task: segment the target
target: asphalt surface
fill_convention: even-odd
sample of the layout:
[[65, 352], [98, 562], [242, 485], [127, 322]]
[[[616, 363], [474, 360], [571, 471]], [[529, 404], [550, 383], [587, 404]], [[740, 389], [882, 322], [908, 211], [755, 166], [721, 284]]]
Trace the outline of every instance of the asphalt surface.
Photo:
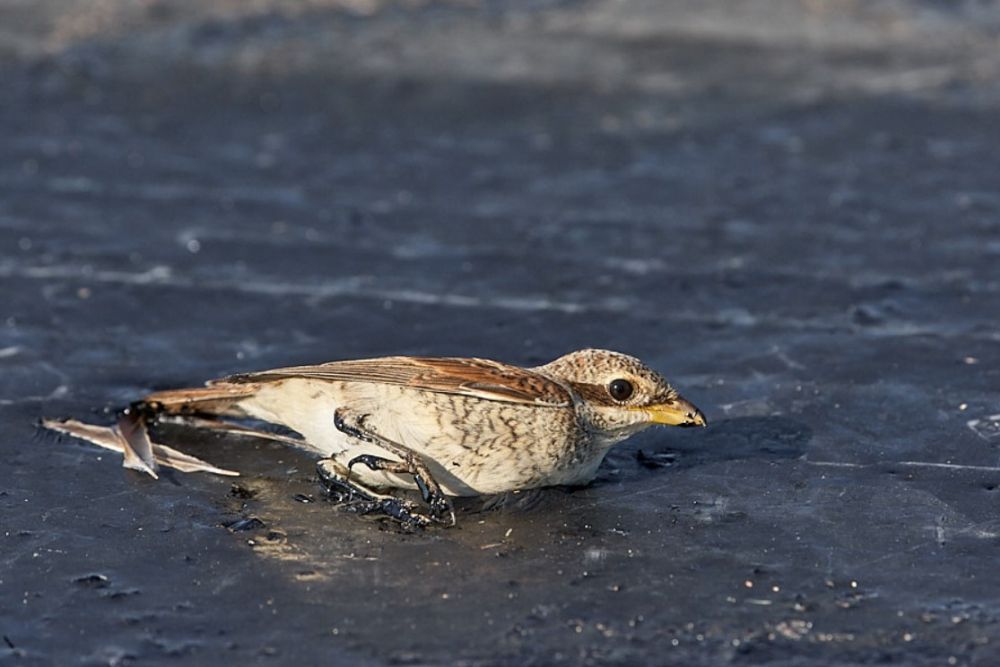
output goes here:
[[[818, 665], [994, 665], [1000, 663], [1000, 369], [1000, 55], [1000, 10], [991, 2], [835, 3], [534, 2], [389, 5], [373, 1], [74, 3], [46, 0], [0, 7], [0, 542], [0, 663], [16, 665], [81, 664]], [[710, 429], [649, 431], [612, 452], [594, 485], [462, 503], [457, 529], [413, 531], [346, 513], [323, 497], [309, 457], [271, 443], [165, 429], [164, 441], [245, 475], [238, 480], [170, 473], [158, 482], [122, 469], [116, 456], [35, 430], [40, 416], [70, 416], [107, 424], [114, 409], [152, 389], [189, 385], [237, 371], [382, 354], [476, 355], [532, 366], [583, 346], [609, 347], [643, 357], [708, 414]]]

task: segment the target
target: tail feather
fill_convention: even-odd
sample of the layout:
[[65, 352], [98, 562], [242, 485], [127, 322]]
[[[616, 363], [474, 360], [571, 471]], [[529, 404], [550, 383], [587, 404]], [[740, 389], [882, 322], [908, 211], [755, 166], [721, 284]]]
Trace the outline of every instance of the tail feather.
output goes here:
[[124, 455], [123, 466], [127, 468], [147, 473], [157, 479], [156, 469], [157, 464], [153, 450], [153, 446], [144, 419], [137, 411], [131, 410], [124, 413], [120, 416], [115, 430], [121, 441]]
[[172, 448], [149, 440], [144, 428], [142, 437], [149, 443], [149, 457], [148, 461], [134, 451], [129, 441], [121, 432], [118, 427], [105, 427], [88, 424], [75, 420], [63, 420], [43, 419], [42, 426], [48, 429], [73, 436], [92, 443], [109, 450], [124, 454], [123, 466], [145, 472], [156, 478], [155, 466], [160, 465], [183, 472], [205, 472], [227, 476], [238, 476], [239, 472], [218, 467]]

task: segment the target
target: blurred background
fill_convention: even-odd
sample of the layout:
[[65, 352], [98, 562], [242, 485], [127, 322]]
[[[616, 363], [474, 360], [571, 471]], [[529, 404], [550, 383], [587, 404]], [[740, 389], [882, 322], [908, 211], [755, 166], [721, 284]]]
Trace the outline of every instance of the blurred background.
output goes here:
[[[996, 664], [1000, 590], [993, 575], [998, 535], [1000, 283], [1000, 4], [989, 0], [546, 1], [212, 0], [5, 0], [0, 5], [0, 522], [4, 527], [0, 577], [0, 651], [33, 664], [146, 664], [173, 659], [493, 664], [701, 664], [852, 664], [876, 659], [903, 664]], [[251, 472], [237, 487], [199, 475], [151, 485], [81, 445], [36, 438], [33, 422], [42, 415], [108, 420], [107, 412], [148, 391], [245, 370], [384, 354], [477, 355], [533, 366], [585, 345], [622, 349], [661, 369], [714, 423], [705, 432], [650, 432], [611, 456], [598, 483], [586, 490], [549, 492], [534, 509], [468, 515], [461, 530], [413, 536], [342, 515], [320, 499], [309, 458], [266, 445], [208, 438], [191, 445], [207, 460]]]

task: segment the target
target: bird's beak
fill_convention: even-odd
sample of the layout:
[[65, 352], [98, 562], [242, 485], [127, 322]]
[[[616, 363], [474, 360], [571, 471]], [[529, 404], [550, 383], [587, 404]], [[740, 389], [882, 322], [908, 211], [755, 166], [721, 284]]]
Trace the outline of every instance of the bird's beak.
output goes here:
[[659, 404], [640, 408], [649, 416], [651, 423], [684, 427], [707, 426], [707, 421], [703, 413], [696, 406], [682, 398], [678, 397], [669, 401]]

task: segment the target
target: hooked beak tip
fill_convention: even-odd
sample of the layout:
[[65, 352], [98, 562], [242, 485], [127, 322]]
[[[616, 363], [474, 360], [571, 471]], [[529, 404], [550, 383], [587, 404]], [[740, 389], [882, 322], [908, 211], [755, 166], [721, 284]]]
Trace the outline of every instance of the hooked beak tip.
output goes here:
[[678, 398], [666, 403], [645, 408], [652, 423], [684, 427], [707, 426], [707, 419], [702, 411], [685, 399]]

